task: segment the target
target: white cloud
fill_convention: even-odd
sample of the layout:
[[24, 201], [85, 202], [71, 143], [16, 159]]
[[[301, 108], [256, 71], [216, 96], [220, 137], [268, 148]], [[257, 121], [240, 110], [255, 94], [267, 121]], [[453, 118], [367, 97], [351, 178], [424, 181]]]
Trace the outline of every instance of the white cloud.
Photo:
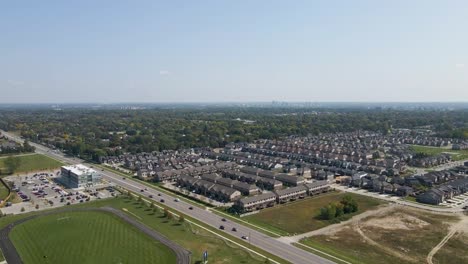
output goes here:
[[171, 73], [169, 71], [165, 70], [160, 70], [159, 73], [161, 75], [168, 75]]
[[458, 68], [464, 68], [465, 66], [465, 64], [461, 63], [457, 63], [455, 66]]

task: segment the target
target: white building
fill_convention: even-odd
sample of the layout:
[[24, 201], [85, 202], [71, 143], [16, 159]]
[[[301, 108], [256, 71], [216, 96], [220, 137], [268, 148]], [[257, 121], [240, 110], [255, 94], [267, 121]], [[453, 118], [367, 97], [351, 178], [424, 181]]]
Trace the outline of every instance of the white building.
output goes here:
[[77, 165], [65, 166], [61, 166], [61, 182], [69, 188], [79, 188], [92, 186], [101, 183], [102, 177], [97, 171], [81, 164], [75, 164]]

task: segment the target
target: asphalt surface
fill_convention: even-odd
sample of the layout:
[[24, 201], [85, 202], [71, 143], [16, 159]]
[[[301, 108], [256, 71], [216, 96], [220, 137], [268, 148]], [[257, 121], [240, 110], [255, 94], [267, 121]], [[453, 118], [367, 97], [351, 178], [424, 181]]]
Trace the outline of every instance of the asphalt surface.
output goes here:
[[19, 264], [23, 263], [15, 247], [9, 238], [9, 234], [14, 227], [29, 220], [42, 216], [66, 212], [89, 211], [104, 211], [115, 215], [124, 221], [132, 225], [142, 232], [154, 239], [159, 241], [163, 244], [168, 247], [176, 254], [177, 264], [190, 264], [191, 253], [185, 249], [155, 231], [118, 210], [110, 207], [103, 207], [101, 208], [73, 208], [51, 211], [38, 214], [21, 219], [12, 223], [0, 230], [0, 248], [2, 251], [6, 261], [9, 264]]
[[[304, 250], [278, 240], [246, 226], [228, 220], [224, 222], [221, 217], [207, 210], [198, 207], [186, 202], [181, 199], [179, 202], [175, 201], [176, 196], [172, 195], [164, 194], [141, 183], [128, 179], [124, 180], [123, 177], [116, 174], [108, 170], [100, 171], [103, 176], [103, 178], [117, 185], [134, 192], [140, 193], [145, 196], [147, 200], [153, 200], [159, 203], [161, 198], [165, 200], [164, 204], [169, 207], [174, 209], [217, 229], [221, 232], [240, 238], [242, 236], [249, 236], [247, 242], [252, 245], [264, 250], [283, 259], [292, 263], [303, 264], [329, 264], [334, 262]], [[44, 146], [30, 142], [32, 146], [36, 147], [36, 152], [46, 155], [66, 163], [73, 164], [83, 163], [88, 166], [92, 166], [92, 164], [86, 164], [86, 162], [77, 158], [68, 157], [59, 152], [56, 152]], [[0, 130], [5, 135], [11, 139], [22, 142], [23, 140], [12, 134]], [[234, 226], [238, 230], [235, 232], [231, 231]], [[224, 226], [224, 230], [219, 229], [222, 224]], [[153, 195], [153, 198], [149, 198], [148, 195]], [[142, 192], [140, 191], [143, 189], [149, 189]], [[188, 207], [193, 207], [192, 211]]]

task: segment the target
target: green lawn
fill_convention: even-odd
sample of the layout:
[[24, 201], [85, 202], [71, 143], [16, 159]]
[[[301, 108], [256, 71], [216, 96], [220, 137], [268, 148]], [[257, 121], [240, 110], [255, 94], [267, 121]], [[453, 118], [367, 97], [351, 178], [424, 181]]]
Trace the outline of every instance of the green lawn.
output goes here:
[[[56, 169], [63, 165], [63, 163], [50, 158], [44, 155], [38, 154], [33, 154], [31, 155], [23, 155], [17, 156], [20, 160], [19, 167], [12, 173], [21, 173], [37, 171], [44, 170]], [[7, 157], [0, 157], [0, 169], [3, 173], [6, 169], [4, 162]]]
[[412, 145], [411, 148], [414, 151], [420, 153], [424, 153], [428, 155], [433, 156], [443, 153], [447, 153], [452, 154], [453, 161], [454, 160], [461, 160], [468, 159], [468, 150], [455, 150], [444, 148], [436, 147], [424, 146], [416, 145]]
[[281, 233], [298, 234], [307, 232], [322, 228], [331, 224], [331, 221], [317, 219], [321, 208], [332, 202], [337, 202], [341, 200], [343, 196], [350, 195], [359, 203], [359, 211], [355, 213], [347, 215], [349, 217], [377, 207], [386, 202], [365, 196], [355, 194], [338, 192], [330, 192], [316, 197], [312, 197], [292, 203], [265, 209], [258, 213], [242, 218], [242, 219], [254, 224], [261, 226], [273, 231], [281, 231]]
[[[162, 212], [158, 211], [154, 213], [145, 205], [140, 204], [134, 199], [121, 197], [117, 198], [105, 199], [93, 202], [69, 206], [72, 207], [91, 207], [110, 206], [123, 211], [129, 215], [136, 218], [140, 221], [156, 231], [159, 232], [178, 244], [192, 252], [192, 263], [201, 263], [203, 250], [208, 250], [210, 257], [209, 262], [217, 264], [234, 263], [248, 263], [257, 264], [264, 263], [264, 259], [243, 249], [238, 246], [226, 241], [211, 233], [199, 227], [192, 225], [187, 222], [180, 224], [175, 220], [169, 221], [163, 217]], [[31, 214], [25, 214], [23, 215], [13, 215], [0, 218], [0, 229], [11, 222]], [[248, 243], [238, 238], [231, 237], [231, 239], [248, 247]], [[253, 249], [265, 255], [270, 256], [269, 254], [257, 248], [253, 247]], [[282, 263], [288, 263], [277, 258], [274, 259]], [[209, 228], [209, 229], [217, 232], [216, 228]], [[132, 263], [148, 263], [146, 262], [129, 262]]]
[[8, 195], [9, 193], [8, 189], [4, 184], [0, 182], [0, 200], [4, 200]]
[[101, 212], [70, 212], [44, 216], [26, 222], [15, 227], [10, 234], [11, 239], [18, 251], [24, 263], [152, 263], [175, 263], [176, 258], [175, 253], [159, 242], [145, 235], [135, 228], [110, 214]]

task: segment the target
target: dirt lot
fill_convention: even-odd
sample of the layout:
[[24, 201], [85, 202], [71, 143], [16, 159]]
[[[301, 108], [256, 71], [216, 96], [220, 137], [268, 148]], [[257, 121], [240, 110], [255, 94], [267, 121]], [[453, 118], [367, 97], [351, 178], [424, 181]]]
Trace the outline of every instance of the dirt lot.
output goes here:
[[[314, 236], [300, 241], [305, 244], [322, 250], [352, 263], [426, 263], [429, 252], [439, 245], [454, 227], [464, 226], [464, 221], [460, 222], [461, 216], [457, 215], [435, 214], [397, 206], [394, 210], [382, 212], [372, 216], [348, 224], [331, 231], [324, 235]], [[466, 247], [462, 250], [459, 243], [452, 238], [438, 250], [433, 258], [433, 263], [466, 263]], [[448, 256], [455, 253], [454, 257]]]

